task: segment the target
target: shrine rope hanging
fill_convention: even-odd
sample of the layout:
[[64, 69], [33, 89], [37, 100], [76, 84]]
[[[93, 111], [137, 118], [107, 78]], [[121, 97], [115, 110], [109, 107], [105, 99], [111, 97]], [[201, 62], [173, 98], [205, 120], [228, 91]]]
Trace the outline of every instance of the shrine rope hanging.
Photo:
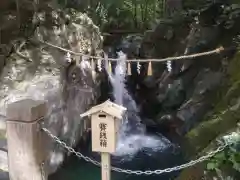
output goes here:
[[[213, 50], [187, 55], [178, 56], [159, 59], [127, 59], [126, 56], [123, 60], [127, 63], [127, 75], [132, 75], [131, 65], [132, 61], [137, 63], [137, 71], [139, 75], [140, 73], [141, 65], [140, 63], [144, 62], [148, 64], [147, 73], [148, 76], [152, 76], [153, 74], [152, 62], [166, 62], [166, 66], [169, 73], [172, 69], [171, 62], [177, 60], [187, 59], [191, 59], [203, 56], [211, 55], [215, 54], [219, 54], [224, 51], [236, 49], [239, 49], [237, 48], [225, 48], [221, 46], [220, 47]], [[74, 52], [74, 51], [63, 48], [45, 41], [39, 41], [51, 47], [56, 48], [67, 53], [69, 60], [71, 55], [80, 56], [88, 59], [91, 60], [91, 66], [94, 70], [97, 64], [97, 67], [100, 72], [102, 69], [101, 61], [106, 61], [107, 63], [107, 68], [110, 73], [112, 72], [112, 67], [111, 62], [114, 61], [119, 61], [119, 58], [109, 58], [106, 53], [104, 53], [104, 57], [98, 56], [93, 56], [91, 55], [78, 52]], [[83, 58], [81, 58], [81, 60], [76, 64], [80, 64], [82, 62]], [[96, 61], [98, 62], [96, 64], [95, 60]]]
[[[127, 59], [124, 61], [129, 62], [140, 62], [138, 61], [145, 62], [161, 62], [177, 60], [184, 59], [189, 59], [198, 57], [203, 56], [215, 54], [220, 53], [225, 50], [228, 50], [223, 47], [222, 46], [213, 50], [199, 53], [188, 55], [178, 56], [174, 57], [170, 57], [159, 59]], [[40, 42], [52, 47], [56, 48], [60, 50], [77, 56], [84, 56], [89, 58], [105, 60], [105, 58], [103, 57], [98, 56], [94, 56], [78, 52], [74, 52], [74, 51], [63, 48], [45, 41], [40, 41]], [[117, 61], [120, 59], [116, 58], [108, 58], [109, 61]]]

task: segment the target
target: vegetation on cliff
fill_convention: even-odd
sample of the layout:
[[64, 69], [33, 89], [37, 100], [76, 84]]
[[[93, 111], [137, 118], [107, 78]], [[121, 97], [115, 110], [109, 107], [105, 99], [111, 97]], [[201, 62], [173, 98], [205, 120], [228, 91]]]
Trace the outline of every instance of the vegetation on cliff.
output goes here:
[[[206, 116], [205, 120], [192, 130], [186, 135], [187, 145], [186, 151], [189, 158], [194, 158], [214, 149], [218, 145], [215, 139], [223, 139], [227, 141], [232, 141], [234, 145], [227, 148], [222, 152], [218, 154], [214, 157], [202, 165], [197, 165], [198, 178], [203, 177], [206, 179], [210, 179], [214, 176], [218, 176], [218, 178], [233, 178], [232, 175], [237, 179], [237, 175], [240, 171], [240, 155], [239, 151], [240, 139], [239, 128], [235, 128], [239, 126], [240, 108], [240, 93], [239, 95], [240, 87], [240, 75], [239, 71], [240, 63], [240, 54], [238, 51], [231, 61], [228, 70], [228, 75], [224, 81], [223, 86], [219, 89], [217, 94], [212, 97], [213, 104], [215, 104], [215, 108]], [[186, 179], [186, 177], [192, 177], [196, 171], [191, 168], [185, 171], [181, 174], [180, 179]]]
[[[141, 89], [145, 89], [142, 104], [146, 103], [146, 109], [155, 106], [148, 111], [154, 116], [160, 117], [154, 122], [160, 127], [165, 127], [165, 121], [170, 124], [186, 143], [186, 154], [190, 159], [202, 154], [216, 146], [215, 140], [231, 132], [240, 132], [235, 128], [239, 122], [240, 112], [240, 53], [237, 49], [240, 43], [240, 4], [239, 0], [87, 0], [54, 0], [38, 1], [0, 0], [0, 7], [0, 46], [0, 71], [5, 67], [2, 76], [4, 80], [0, 84], [18, 82], [29, 77], [24, 70], [31, 64], [40, 66], [41, 73], [55, 73], [51, 68], [45, 66], [59, 61], [65, 55], [45, 46], [37, 40], [47, 40], [56, 45], [75, 51], [94, 54], [102, 48], [101, 33], [118, 34], [141, 33], [141, 38], [128, 38], [132, 41], [141, 39], [140, 45], [134, 45], [133, 49], [127, 48], [129, 51], [128, 55], [135, 57], [150, 57], [159, 58], [177, 55], [197, 53], [214, 49], [220, 46], [231, 49], [222, 54], [199, 58], [193, 61], [182, 60], [173, 63], [173, 72], [169, 75], [164, 64], [154, 65], [154, 76], [151, 78], [132, 76]], [[239, 171], [240, 161], [239, 145], [228, 148], [205, 164], [200, 164], [197, 170], [199, 176], [194, 179], [202, 177], [209, 178], [213, 176], [234, 178]], [[186, 176], [197, 172], [190, 168], [182, 173], [180, 177], [186, 180]], [[53, 61], [42, 61], [46, 51]], [[28, 74], [32, 75], [40, 72], [38, 68]], [[14, 75], [14, 67], [21, 70]], [[6, 78], [10, 73], [14, 78]], [[182, 129], [179, 124], [186, 124]], [[12, 88], [20, 87], [13, 84]], [[58, 65], [63, 66], [62, 60]], [[63, 79], [63, 84], [68, 80]], [[71, 139], [71, 144], [75, 140]], [[75, 44], [74, 48], [71, 44]]]

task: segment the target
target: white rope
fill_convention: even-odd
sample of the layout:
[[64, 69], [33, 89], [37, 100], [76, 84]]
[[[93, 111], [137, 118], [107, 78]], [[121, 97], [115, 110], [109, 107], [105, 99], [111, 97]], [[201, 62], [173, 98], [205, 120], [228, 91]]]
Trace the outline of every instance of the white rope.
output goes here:
[[[218, 53], [225, 50], [223, 47], [221, 47], [213, 50], [200, 53], [198, 53], [190, 55], [186, 55], [175, 57], [171, 57], [160, 59], [129, 59], [125, 61], [130, 62], [140, 62], [138, 61], [145, 62], [150, 62], [148, 61], [157, 62], [161, 62], [177, 60], [184, 59], [190, 59], [202, 56], [210, 55]], [[79, 56], [84, 56], [86, 57], [95, 59], [99, 60], [104, 60], [104, 57], [93, 56], [82, 53], [72, 51], [58, 46], [52, 44], [48, 42], [40, 41], [41, 42], [47, 45], [58, 49], [65, 52], [68, 52], [74, 55]], [[108, 58], [108, 60], [113, 61], [118, 61], [119, 59], [112, 58]]]

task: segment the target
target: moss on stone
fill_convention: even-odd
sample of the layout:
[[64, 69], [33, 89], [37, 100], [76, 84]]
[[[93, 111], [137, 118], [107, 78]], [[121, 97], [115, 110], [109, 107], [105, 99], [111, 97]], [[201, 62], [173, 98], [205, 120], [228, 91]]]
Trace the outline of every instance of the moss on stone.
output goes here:
[[[223, 113], [223, 114], [208, 121], [204, 122], [201, 124], [196, 128], [189, 132], [186, 137], [188, 141], [191, 146], [191, 150], [190, 155], [193, 155], [200, 151], [204, 148], [216, 138], [219, 134], [223, 133], [236, 126], [236, 125], [239, 120], [238, 116], [240, 116], [239, 112], [228, 110], [224, 112]], [[237, 109], [240, 110], [240, 108]]]
[[[216, 148], [216, 144], [215, 140], [219, 137], [228, 132], [234, 131], [240, 118], [240, 70], [240, 52], [238, 52], [230, 62], [228, 70], [228, 74], [227, 81], [225, 81], [224, 85], [215, 95], [213, 102], [216, 104], [211, 116], [206, 117], [202, 123], [192, 130], [185, 136], [187, 143], [186, 147], [185, 147], [188, 158], [194, 159], [198, 156], [201, 156], [205, 154], [209, 151]], [[200, 163], [195, 166], [186, 169], [182, 171], [177, 180], [196, 180], [206, 176], [204, 173], [205, 167], [205, 163]]]
[[213, 115], [210, 117], [206, 117], [206, 120], [199, 125], [188, 133], [185, 137], [187, 142], [187, 149], [186, 147], [187, 155], [191, 157], [195, 155], [201, 151], [213, 141], [218, 135], [223, 133], [235, 127], [239, 120], [240, 114], [240, 70], [239, 72], [240, 64], [240, 52], [238, 52], [230, 62], [228, 70], [228, 75], [227, 80], [224, 85], [219, 91], [216, 95], [215, 99], [216, 105], [212, 113]]

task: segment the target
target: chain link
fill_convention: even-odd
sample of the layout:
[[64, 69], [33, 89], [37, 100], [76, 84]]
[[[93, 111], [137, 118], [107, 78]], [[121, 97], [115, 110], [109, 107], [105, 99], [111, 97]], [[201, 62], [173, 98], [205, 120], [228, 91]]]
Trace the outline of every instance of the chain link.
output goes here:
[[44, 165], [46, 164], [42, 163], [41, 164], [40, 169], [41, 167], [40, 171], [41, 169], [42, 180], [46, 180], [45, 167], [44, 169], [45, 166]]
[[[176, 171], [190, 167], [195, 165], [208, 159], [212, 157], [218, 153], [224, 150], [229, 144], [223, 143], [225, 144], [220, 145], [215, 151], [210, 152], [207, 154], [195, 160], [191, 160], [190, 162], [180, 165], [176, 166], [171, 168], [161, 169], [150, 171], [151, 170], [143, 171], [137, 170], [135, 171], [127, 169], [123, 169], [115, 167], [111, 167], [111, 168], [113, 171], [122, 173], [140, 175], [150, 175], [157, 174], [157, 175], [165, 173], [169, 173], [171, 172]], [[45, 132], [55, 141], [70, 152], [71, 153], [75, 154], [78, 157], [84, 159], [84, 160], [93, 164], [99, 167], [101, 167], [101, 163], [97, 162], [99, 161], [94, 160], [89, 157], [85, 156], [79, 152], [75, 151], [72, 147], [67, 146], [67, 144], [59, 139], [58, 137], [54, 135], [47, 129], [46, 128], [42, 128], [43, 131]]]

